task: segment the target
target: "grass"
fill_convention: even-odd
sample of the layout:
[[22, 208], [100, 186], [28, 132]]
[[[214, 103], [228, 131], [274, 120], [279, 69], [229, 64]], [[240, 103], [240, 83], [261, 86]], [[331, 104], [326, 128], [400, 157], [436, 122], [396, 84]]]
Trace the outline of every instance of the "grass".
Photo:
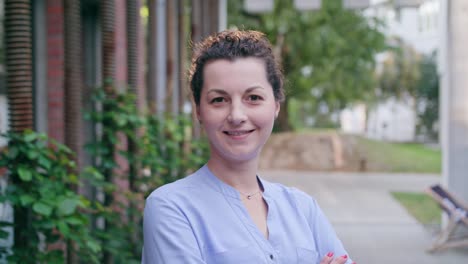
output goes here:
[[367, 159], [368, 169], [372, 171], [403, 172], [426, 173], [432, 173], [441, 174], [441, 151], [430, 148], [420, 144], [410, 143], [393, 143], [371, 140], [360, 137], [359, 136], [358, 141], [362, 153]]
[[441, 210], [435, 201], [433, 201], [431, 197], [426, 194], [422, 193], [400, 192], [392, 192], [393, 197], [404, 206], [409, 213], [423, 225], [440, 225], [441, 221]]

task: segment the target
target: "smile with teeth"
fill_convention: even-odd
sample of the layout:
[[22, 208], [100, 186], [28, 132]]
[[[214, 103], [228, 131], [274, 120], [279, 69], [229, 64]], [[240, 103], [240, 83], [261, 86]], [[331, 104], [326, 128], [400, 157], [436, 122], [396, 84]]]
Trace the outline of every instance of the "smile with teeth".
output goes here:
[[253, 130], [243, 130], [241, 131], [224, 131], [224, 133], [230, 136], [240, 136], [253, 132]]

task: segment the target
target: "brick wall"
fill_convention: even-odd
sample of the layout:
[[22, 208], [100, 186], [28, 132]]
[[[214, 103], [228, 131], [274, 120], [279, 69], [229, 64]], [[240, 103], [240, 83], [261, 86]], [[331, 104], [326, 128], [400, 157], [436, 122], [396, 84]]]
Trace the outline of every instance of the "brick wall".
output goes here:
[[[145, 30], [143, 21], [139, 17], [138, 25], [139, 23], [138, 40], [138, 63], [139, 71], [138, 84], [136, 89], [137, 91], [137, 98], [138, 109], [143, 112], [145, 109], [147, 104], [146, 83], [146, 74], [145, 76], [146, 68], [146, 47], [145, 34], [144, 30]], [[138, 0], [138, 11], [142, 5], [142, 0]]]
[[[115, 50], [115, 73], [114, 71], [116, 89], [117, 88], [122, 90], [127, 88], [127, 57], [126, 10], [126, 1], [122, 0], [116, 0], [115, 3]], [[126, 159], [115, 152], [115, 161], [120, 167], [114, 171], [115, 175], [121, 175], [119, 177], [114, 178], [115, 183], [118, 185], [121, 191], [115, 194], [114, 198], [118, 203], [127, 204], [127, 200], [123, 192], [129, 189], [128, 175], [129, 171], [129, 165]], [[127, 139], [123, 134], [118, 134], [118, 141], [117, 150], [124, 150], [128, 148]]]
[[64, 30], [64, 9], [62, 0], [47, 0], [47, 7], [47, 82], [48, 108], [48, 133], [50, 137], [62, 143], [64, 142], [64, 98]]
[[127, 85], [127, 52], [126, 15], [126, 1], [122, 0], [116, 0], [115, 3], [115, 73], [116, 87], [119, 89], [125, 89]]

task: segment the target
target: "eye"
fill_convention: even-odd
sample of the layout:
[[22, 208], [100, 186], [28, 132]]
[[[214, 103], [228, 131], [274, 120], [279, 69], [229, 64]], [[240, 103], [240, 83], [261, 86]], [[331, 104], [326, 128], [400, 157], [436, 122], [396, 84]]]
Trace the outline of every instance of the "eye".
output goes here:
[[261, 96], [257, 95], [249, 95], [248, 98], [249, 101], [253, 101], [253, 102], [262, 100], [263, 98]]
[[222, 97], [217, 97], [212, 99], [211, 99], [210, 103], [221, 103], [225, 101], [226, 100]]

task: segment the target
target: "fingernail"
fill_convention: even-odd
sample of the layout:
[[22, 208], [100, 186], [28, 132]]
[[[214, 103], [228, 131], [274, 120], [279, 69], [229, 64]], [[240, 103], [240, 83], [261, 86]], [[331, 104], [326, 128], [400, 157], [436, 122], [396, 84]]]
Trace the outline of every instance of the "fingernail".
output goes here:
[[356, 264], [356, 262], [352, 262], [352, 264]]
[[342, 258], [347, 259], [349, 257], [346, 255], [341, 256]]
[[331, 257], [335, 254], [333, 252], [329, 252], [327, 255], [329, 257]]

